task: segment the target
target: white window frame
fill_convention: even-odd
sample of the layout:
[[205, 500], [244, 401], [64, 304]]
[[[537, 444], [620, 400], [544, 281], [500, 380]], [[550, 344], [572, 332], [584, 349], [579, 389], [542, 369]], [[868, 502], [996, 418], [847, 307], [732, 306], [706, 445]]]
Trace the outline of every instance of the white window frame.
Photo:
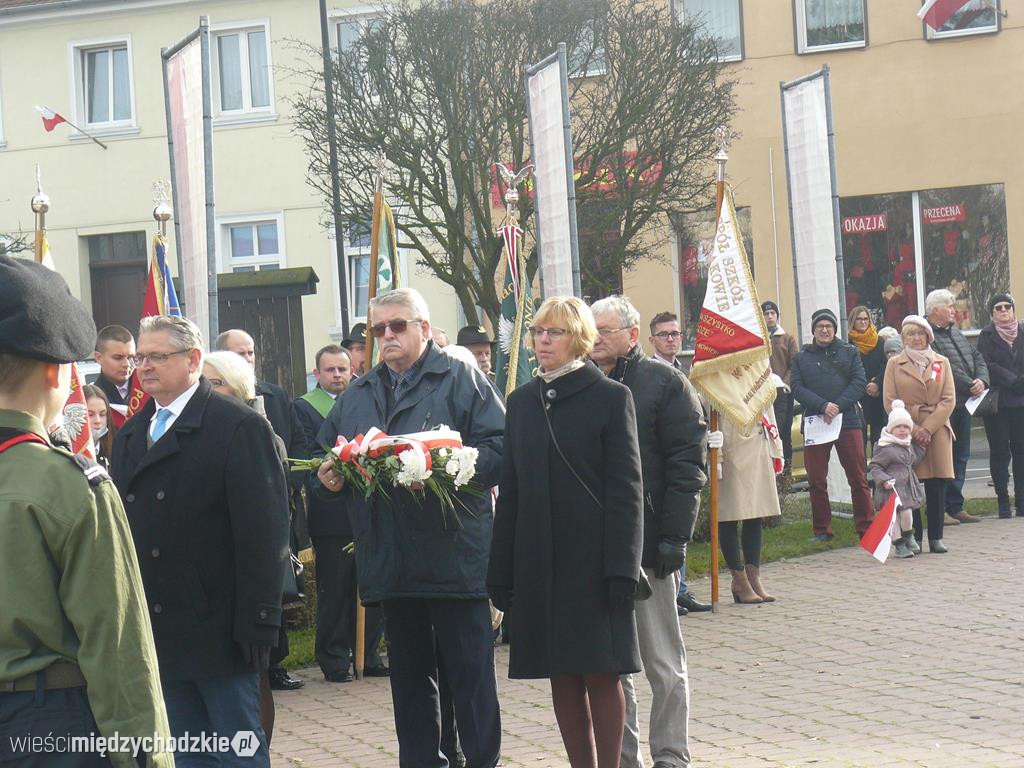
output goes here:
[[349, 287], [349, 314], [350, 324], [367, 321], [367, 314], [356, 314], [357, 294], [357, 286], [355, 278], [356, 273], [355, 266], [356, 259], [364, 258], [369, 259], [371, 254], [372, 238], [371, 222], [367, 221], [363, 222], [367, 230], [367, 245], [360, 247], [352, 246], [349, 234], [350, 229], [356, 222], [345, 220], [344, 232], [345, 234], [344, 249]]
[[[329, 12], [329, 40], [335, 55], [340, 55], [340, 35], [338, 27], [344, 22], [355, 22], [359, 24], [361, 34], [365, 33], [368, 25], [371, 20], [385, 17], [385, 10], [378, 6], [361, 5], [346, 9], [335, 9]], [[371, 87], [371, 83], [366, 83], [366, 88], [370, 93], [371, 101], [376, 102], [378, 98], [377, 93]]]
[[[72, 103], [73, 122], [84, 127], [91, 135], [110, 136], [138, 133], [134, 75], [134, 60], [132, 38], [130, 34], [123, 34], [73, 41], [68, 44], [69, 58], [70, 91], [74, 96]], [[85, 89], [85, 57], [87, 52], [99, 49], [121, 47], [126, 46], [128, 65], [128, 90], [130, 117], [126, 119], [91, 123], [87, 120], [88, 112]], [[70, 128], [70, 139], [75, 140], [90, 140], [90, 137], [75, 128]], [[111, 85], [113, 82], [113, 69], [111, 65]]]
[[796, 29], [797, 49], [797, 54], [810, 54], [831, 51], [866, 48], [868, 44], [868, 15], [867, 0], [861, 0], [863, 10], [864, 28], [864, 39], [860, 41], [822, 45], [811, 46], [807, 44], [806, 9], [806, 0], [793, 0], [794, 16], [794, 21]]
[[[599, 77], [607, 74], [607, 41], [604, 42], [600, 49], [597, 47], [596, 36], [596, 21], [590, 30], [594, 39], [595, 55], [589, 63], [589, 68], [582, 72], [578, 72], [568, 71], [568, 79], [575, 79], [595, 77]], [[567, 66], [571, 71], [572, 61], [572, 51], [567, 51]], [[598, 49], [602, 51], [602, 56], [598, 57], [596, 53]]]
[[[234, 267], [256, 267], [255, 271], [260, 271], [263, 265], [276, 264], [280, 270], [287, 268], [286, 246], [283, 211], [274, 211], [217, 217], [216, 222], [218, 234], [217, 260], [219, 272], [229, 273], [234, 271]], [[272, 222], [277, 226], [278, 253], [274, 256], [257, 256], [233, 258], [231, 250], [231, 228], [240, 225], [253, 225]], [[258, 249], [258, 237], [254, 231], [254, 249]]]
[[1001, 21], [1002, 17], [1000, 0], [994, 0], [995, 20], [994, 25], [980, 28], [940, 32], [933, 30], [927, 23], [922, 22], [925, 32], [925, 39], [930, 41], [981, 35], [995, 34], [1001, 31]]
[[[270, 18], [263, 18], [212, 25], [210, 29], [210, 61], [214, 125], [218, 126], [277, 121], [274, 72]], [[219, 58], [219, 37], [232, 34], [239, 34], [239, 63], [241, 68], [243, 107], [236, 110], [222, 110], [221, 105], [221, 82]], [[263, 31], [266, 44], [268, 105], [264, 107], [255, 107], [251, 106], [252, 92], [252, 79], [249, 67], [248, 44], [248, 32]]]
[[[739, 53], [725, 56], [719, 56], [716, 60], [722, 63], [730, 63], [742, 61], [745, 57], [743, 14], [743, 0], [730, 0], [736, 4], [739, 16]], [[679, 22], [685, 22], [686, 11], [684, 5], [684, 0], [673, 0], [673, 4], [676, 16]]]

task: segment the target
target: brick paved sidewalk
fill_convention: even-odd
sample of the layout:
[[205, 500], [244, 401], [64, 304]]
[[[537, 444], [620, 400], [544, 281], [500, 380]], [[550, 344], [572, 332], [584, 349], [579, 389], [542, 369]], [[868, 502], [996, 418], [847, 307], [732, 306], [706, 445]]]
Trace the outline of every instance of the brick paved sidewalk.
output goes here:
[[[758, 606], [722, 604], [720, 613], [691, 616], [681, 620], [689, 654], [691, 690], [691, 747], [696, 765], [721, 767], [774, 766], [958, 766], [1003, 768], [1024, 767], [1024, 520], [989, 520], [946, 530], [949, 554], [878, 564], [860, 549], [841, 550], [764, 566], [763, 580], [780, 601]], [[398, 766], [387, 680], [374, 679], [348, 684], [326, 684], [316, 670], [304, 670], [305, 689], [277, 694], [277, 723], [272, 753], [276, 766]], [[508, 681], [506, 647], [497, 650], [503, 725], [503, 766], [567, 767], [545, 681]], [[644, 680], [638, 685], [644, 717], [649, 708], [649, 690]], [[709, 593], [709, 582], [690, 585], [701, 598]], [[723, 596], [728, 596], [728, 579], [723, 577]]]

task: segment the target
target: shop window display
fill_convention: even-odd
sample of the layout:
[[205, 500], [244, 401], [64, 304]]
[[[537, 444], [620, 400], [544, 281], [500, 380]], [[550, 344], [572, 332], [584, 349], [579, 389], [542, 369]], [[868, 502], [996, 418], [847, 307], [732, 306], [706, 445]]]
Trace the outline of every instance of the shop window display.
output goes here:
[[[714, 211], [708, 210], [672, 216], [672, 223], [675, 230], [677, 243], [677, 257], [681, 306], [680, 324], [683, 335], [682, 349], [693, 349], [700, 312], [707, 289], [707, 271], [712, 255], [712, 244], [715, 232]], [[754, 257], [750, 206], [737, 208], [737, 219], [752, 272], [754, 268]]]

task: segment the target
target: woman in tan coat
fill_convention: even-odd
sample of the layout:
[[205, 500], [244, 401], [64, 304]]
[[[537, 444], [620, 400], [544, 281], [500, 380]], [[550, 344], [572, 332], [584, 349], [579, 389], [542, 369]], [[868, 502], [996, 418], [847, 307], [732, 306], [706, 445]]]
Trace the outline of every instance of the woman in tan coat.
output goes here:
[[721, 473], [718, 523], [720, 546], [732, 576], [731, 590], [735, 603], [773, 602], [775, 598], [766, 592], [760, 580], [760, 558], [762, 542], [762, 519], [781, 515], [775, 477], [783, 468], [783, 448], [772, 408], [768, 408], [759, 422], [744, 431], [724, 416], [720, 421], [720, 431], [708, 433], [709, 447], [719, 447], [719, 465]]
[[[944, 553], [948, 550], [942, 541], [946, 484], [954, 476], [952, 455], [953, 435], [949, 420], [956, 403], [955, 389], [949, 360], [930, 348], [935, 336], [929, 323], [922, 316], [910, 315], [904, 319], [901, 332], [905, 350], [888, 362], [883, 387], [886, 413], [890, 411], [894, 400], [903, 400], [914, 422], [913, 441], [927, 448], [924, 457], [913, 469], [925, 487], [929, 548], [931, 553]], [[914, 510], [915, 543], [919, 548], [922, 538], [922, 524], [919, 510]]]

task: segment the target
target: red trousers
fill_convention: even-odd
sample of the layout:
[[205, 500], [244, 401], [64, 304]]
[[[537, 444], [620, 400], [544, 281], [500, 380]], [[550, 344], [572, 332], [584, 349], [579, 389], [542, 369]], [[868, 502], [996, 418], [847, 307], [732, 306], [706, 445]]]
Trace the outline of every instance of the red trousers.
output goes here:
[[831, 522], [832, 512], [827, 487], [827, 474], [831, 451], [835, 448], [851, 489], [854, 524], [858, 535], [863, 535], [874, 518], [873, 506], [866, 478], [866, 458], [862, 429], [844, 429], [837, 440], [832, 443], [804, 447], [804, 463], [807, 473], [811, 499], [813, 532], [817, 534], [832, 534]]

